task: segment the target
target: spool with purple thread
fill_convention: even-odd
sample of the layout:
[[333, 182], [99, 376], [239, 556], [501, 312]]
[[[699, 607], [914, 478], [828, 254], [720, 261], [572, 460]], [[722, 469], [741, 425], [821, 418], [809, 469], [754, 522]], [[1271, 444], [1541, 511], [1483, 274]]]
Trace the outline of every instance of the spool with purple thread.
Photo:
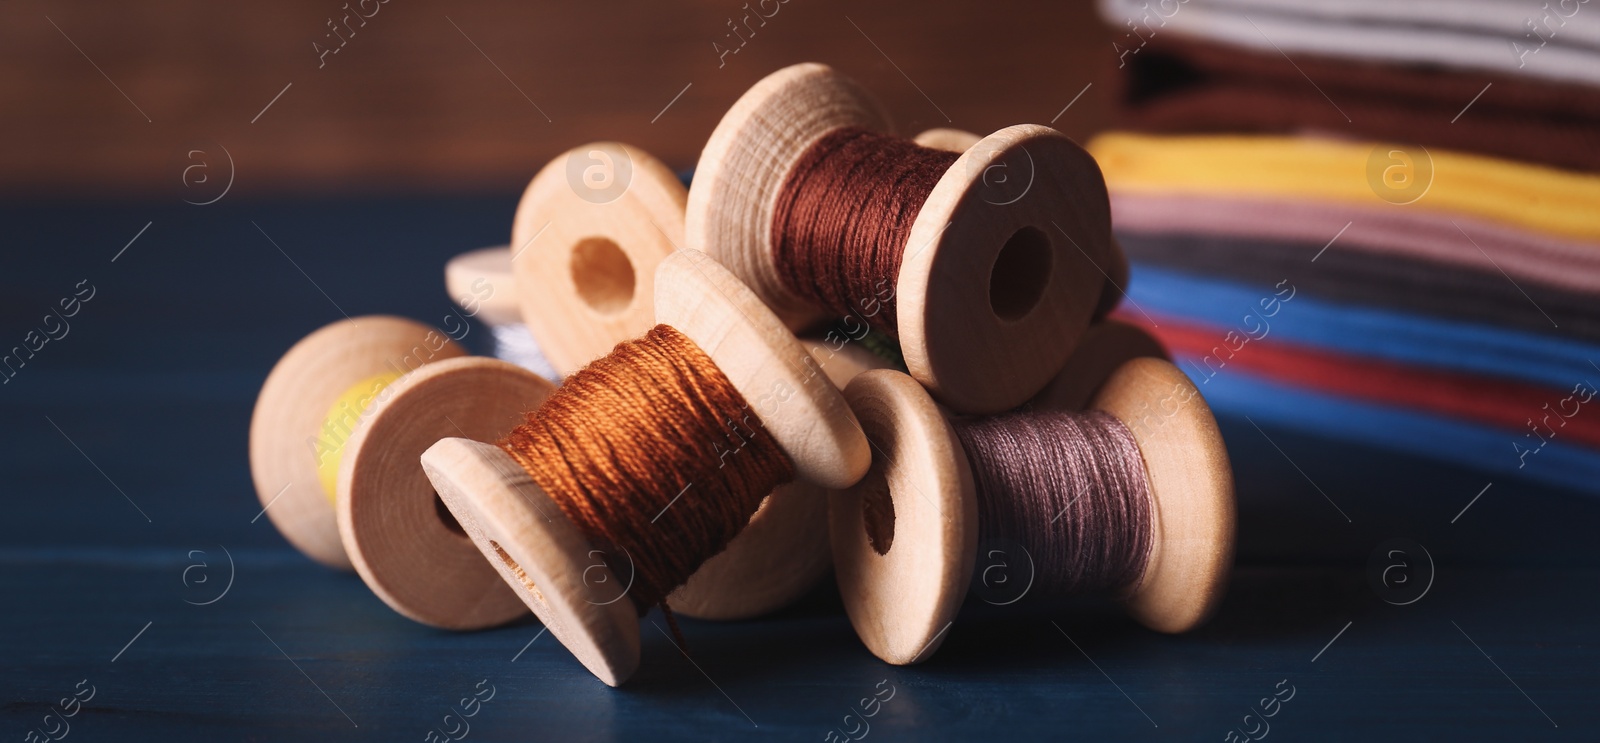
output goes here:
[[988, 569], [975, 576], [977, 560], [1002, 552], [1009, 578], [1025, 577], [1027, 587], [996, 604], [1012, 604], [1026, 596], [1057, 597], [1095, 594], [1116, 596], [1137, 621], [1160, 632], [1184, 632], [1200, 624], [1219, 603], [1232, 561], [1235, 528], [1233, 485], [1226, 450], [1208, 406], [1182, 372], [1163, 359], [1144, 357], [1127, 360], [1103, 382], [1086, 412], [1038, 409], [985, 418], [952, 419], [911, 377], [888, 371], [864, 372], [846, 388], [846, 396], [878, 454], [863, 481], [830, 497], [830, 524], [836, 572], [845, 606], [859, 637], [875, 655], [892, 664], [910, 664], [926, 659], [943, 643], [969, 590], [981, 592]]

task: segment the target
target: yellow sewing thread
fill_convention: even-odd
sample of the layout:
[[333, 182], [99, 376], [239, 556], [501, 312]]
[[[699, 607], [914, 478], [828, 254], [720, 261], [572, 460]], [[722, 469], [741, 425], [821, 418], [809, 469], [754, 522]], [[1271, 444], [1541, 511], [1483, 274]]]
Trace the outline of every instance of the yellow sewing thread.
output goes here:
[[334, 401], [321, 427], [321, 439], [317, 445], [319, 481], [331, 505], [336, 503], [338, 475], [344, 447], [366, 410], [378, 396], [383, 389], [400, 377], [400, 373], [389, 371], [364, 379], [350, 387]]

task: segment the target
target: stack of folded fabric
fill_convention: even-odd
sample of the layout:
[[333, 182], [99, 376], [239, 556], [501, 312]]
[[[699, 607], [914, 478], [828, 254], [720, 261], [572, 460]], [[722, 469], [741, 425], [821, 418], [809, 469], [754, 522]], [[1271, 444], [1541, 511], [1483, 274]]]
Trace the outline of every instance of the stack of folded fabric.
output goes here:
[[1162, 339], [1219, 412], [1433, 457], [1485, 470], [1593, 492], [1600, 491], [1600, 266], [1600, 8], [1569, 0], [1536, 6], [1499, 0], [1330, 0], [1313, 5], [1281, 0], [1101, 0], [1104, 17], [1125, 34], [1115, 47], [1123, 65], [1122, 130], [1091, 142], [1111, 190], [1116, 234], [1134, 265], [1123, 319], [1144, 324]]

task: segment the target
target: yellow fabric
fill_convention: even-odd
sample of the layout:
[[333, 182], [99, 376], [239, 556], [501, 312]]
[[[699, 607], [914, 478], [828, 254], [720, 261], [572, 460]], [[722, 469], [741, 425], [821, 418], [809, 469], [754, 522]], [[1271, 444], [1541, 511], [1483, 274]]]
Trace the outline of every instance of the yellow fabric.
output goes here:
[[1087, 147], [1101, 166], [1110, 191], [1196, 192], [1211, 195], [1237, 194], [1318, 199], [1400, 208], [1421, 208], [1476, 216], [1543, 233], [1587, 240], [1600, 240], [1600, 177], [1448, 150], [1429, 149], [1433, 173], [1430, 187], [1415, 202], [1401, 206], [1379, 196], [1388, 166], [1405, 161], [1388, 157], [1389, 148], [1373, 154], [1383, 144], [1280, 136], [1153, 136], [1117, 132], [1097, 136]]
[[323, 422], [320, 439], [317, 448], [319, 481], [330, 503], [336, 505], [338, 476], [344, 447], [366, 410], [384, 388], [399, 378], [400, 374], [395, 372], [385, 372], [363, 380], [353, 385], [335, 400]]

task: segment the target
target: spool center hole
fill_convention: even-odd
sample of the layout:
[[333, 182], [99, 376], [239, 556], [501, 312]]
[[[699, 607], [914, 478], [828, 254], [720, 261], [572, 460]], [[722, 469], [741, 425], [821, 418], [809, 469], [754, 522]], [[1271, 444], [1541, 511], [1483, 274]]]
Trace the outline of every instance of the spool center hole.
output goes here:
[[570, 261], [571, 276], [580, 298], [593, 309], [601, 314], [612, 315], [625, 310], [632, 301], [636, 280], [634, 268], [626, 253], [612, 240], [602, 237], [589, 237], [581, 240], [574, 246]]
[[1014, 320], [1029, 314], [1040, 301], [1051, 277], [1052, 257], [1050, 238], [1041, 230], [1031, 226], [1024, 226], [1016, 231], [1006, 242], [998, 254], [992, 267], [989, 286], [989, 297], [992, 310], [1002, 319]]
[[436, 513], [441, 523], [450, 531], [455, 534], [465, 537], [467, 536], [462, 526], [439, 495], [435, 491], [433, 497]]
[[886, 479], [880, 467], [875, 464], [859, 486], [862, 495], [861, 502], [864, 527], [870, 544], [879, 555], [886, 555], [892, 546], [895, 529], [895, 514], [891, 492]]

